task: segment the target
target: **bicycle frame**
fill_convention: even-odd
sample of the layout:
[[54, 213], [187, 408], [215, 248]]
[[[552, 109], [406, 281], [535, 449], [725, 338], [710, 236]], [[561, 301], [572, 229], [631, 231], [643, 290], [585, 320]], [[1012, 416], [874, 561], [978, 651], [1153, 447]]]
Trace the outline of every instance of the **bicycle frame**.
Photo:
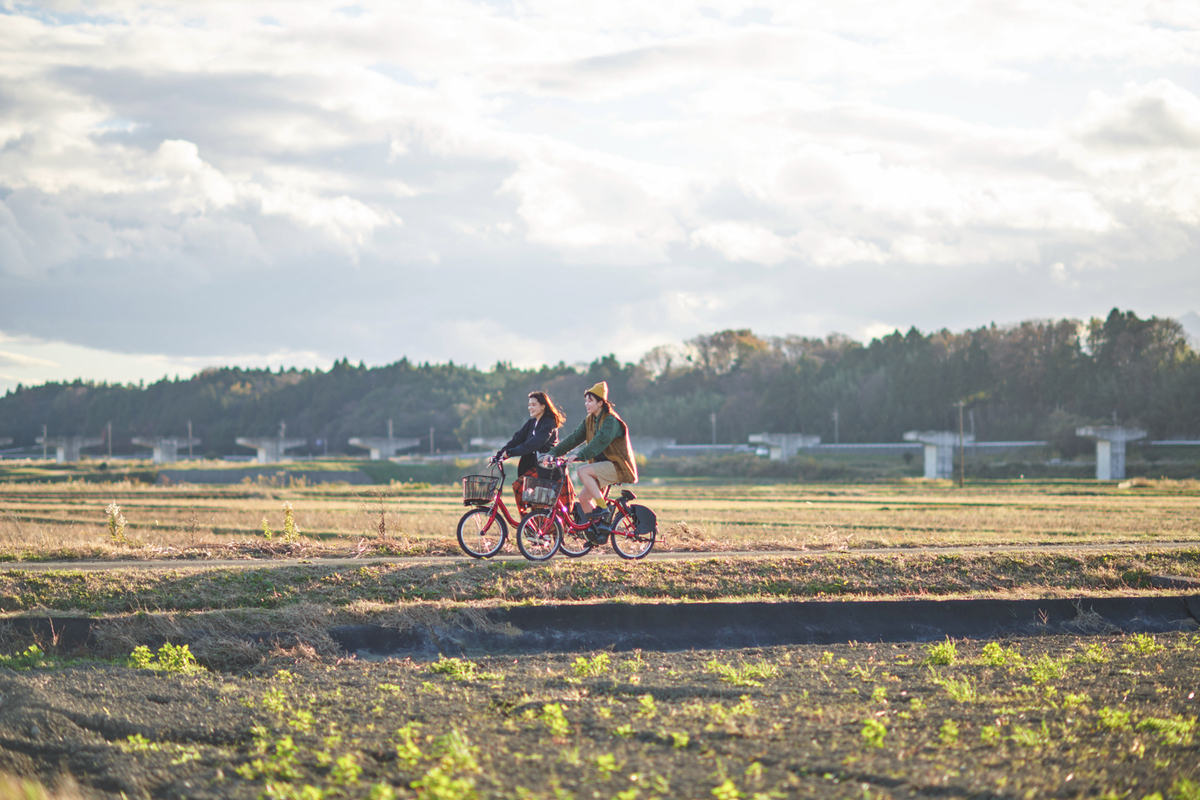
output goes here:
[[[561, 496], [561, 485], [570, 478], [566, 471], [566, 464], [556, 459], [555, 462], [563, 472], [564, 478], [559, 483], [559, 490], [556, 494], [555, 504], [551, 512], [551, 518], [559, 521], [563, 526], [564, 532], [579, 533], [591, 529], [599, 520], [589, 520], [580, 524], [575, 522], [570, 512], [563, 503]], [[609, 497], [610, 485], [603, 488], [602, 497], [605, 502], [606, 506], [618, 506], [627, 517], [630, 513], [624, 497], [614, 500]], [[632, 538], [632, 534], [627, 532], [614, 530], [609, 527], [608, 531], [611, 535]]]
[[519, 520], [515, 520], [509, 512], [503, 500], [503, 491], [505, 483], [505, 471], [502, 463], [496, 463], [500, 471], [501, 479], [493, 495], [493, 498], [490, 504], [490, 512], [486, 523], [480, 531], [480, 533], [486, 533], [490, 528], [498, 512], [502, 513], [507, 523], [515, 528], [520, 525]]

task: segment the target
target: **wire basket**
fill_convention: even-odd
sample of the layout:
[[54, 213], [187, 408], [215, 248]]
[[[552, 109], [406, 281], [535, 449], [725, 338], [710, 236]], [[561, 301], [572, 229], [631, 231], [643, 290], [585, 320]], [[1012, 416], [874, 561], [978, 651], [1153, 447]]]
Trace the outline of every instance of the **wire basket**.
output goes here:
[[533, 506], [552, 506], [557, 498], [557, 482], [550, 480], [533, 477], [525, 477], [522, 493], [522, 499], [525, 504]]
[[491, 502], [499, 482], [499, 477], [480, 475], [471, 475], [463, 478], [463, 505], [483, 505]]

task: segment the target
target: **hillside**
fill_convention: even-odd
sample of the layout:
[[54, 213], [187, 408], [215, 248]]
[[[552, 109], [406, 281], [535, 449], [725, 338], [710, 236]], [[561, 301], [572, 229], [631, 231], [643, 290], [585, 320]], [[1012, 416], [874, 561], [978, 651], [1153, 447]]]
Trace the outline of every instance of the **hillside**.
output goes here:
[[1156, 439], [1200, 435], [1200, 361], [1177, 320], [1144, 318], [1114, 309], [1107, 319], [1032, 321], [1006, 327], [990, 326], [962, 332], [896, 332], [864, 344], [845, 338], [761, 337], [748, 330], [724, 331], [648, 352], [635, 365], [603, 355], [581, 370], [562, 364], [524, 371], [503, 363], [486, 370], [447, 364], [414, 364], [405, 359], [374, 369], [342, 359], [328, 371], [211, 369], [185, 380], [163, 380], [144, 386], [75, 381], [16, 388], [0, 399], [0, 435], [14, 438], [13, 447], [32, 446], [45, 425], [50, 435], [100, 435], [111, 421], [114, 453], [134, 452], [133, 436], [185, 435], [189, 421], [203, 442], [197, 454], [250, 453], [234, 444], [236, 436], [277, 435], [283, 421], [288, 436], [309, 439], [311, 452], [364, 452], [348, 446], [349, 437], [385, 435], [390, 419], [397, 437], [423, 437], [423, 449], [433, 428], [435, 449], [449, 452], [463, 447], [472, 435], [507, 436], [523, 421], [527, 392], [544, 388], [564, 406], [571, 427], [580, 421], [582, 390], [599, 380], [608, 380], [612, 398], [636, 435], [676, 438], [681, 444], [711, 442], [713, 412], [719, 442], [742, 442], [756, 432], [804, 432], [843, 442], [898, 441], [905, 430], [957, 427], [956, 401], [965, 400], [980, 440], [1049, 439], [1065, 454], [1089, 447], [1072, 436], [1076, 425], [1117, 422], [1146, 427]]

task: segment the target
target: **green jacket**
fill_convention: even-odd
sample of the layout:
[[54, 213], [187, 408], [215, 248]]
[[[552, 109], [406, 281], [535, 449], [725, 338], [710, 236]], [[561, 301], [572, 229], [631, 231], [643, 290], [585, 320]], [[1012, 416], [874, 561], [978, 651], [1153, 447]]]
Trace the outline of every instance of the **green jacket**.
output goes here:
[[[601, 455], [604, 451], [619, 435], [623, 435], [623, 428], [615, 417], [610, 414], [603, 420], [593, 439], [584, 446], [575, 456], [581, 461], [591, 461]], [[549, 452], [555, 456], [561, 456], [586, 441], [586, 427], [587, 419], [582, 420], [576, 429]]]
[[578, 460], [592, 462], [599, 460], [612, 462], [616, 468], [620, 483], [636, 483], [638, 479], [637, 466], [629, 439], [627, 427], [617, 414], [610, 412], [598, 420], [588, 414], [578, 427], [550, 452], [556, 456], [560, 456], [580, 444], [587, 442], [576, 454]]

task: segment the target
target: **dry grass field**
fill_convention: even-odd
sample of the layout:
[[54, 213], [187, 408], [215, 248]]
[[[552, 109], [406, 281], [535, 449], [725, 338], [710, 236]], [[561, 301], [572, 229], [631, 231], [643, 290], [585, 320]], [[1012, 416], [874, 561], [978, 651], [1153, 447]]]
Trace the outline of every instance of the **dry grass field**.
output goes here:
[[[659, 513], [661, 551], [792, 550], [1066, 544], [1155, 544], [1200, 541], [1200, 482], [1136, 479], [1118, 485], [1074, 480], [1006, 481], [972, 484], [960, 489], [949, 482], [906, 481], [884, 484], [724, 484], [692, 479], [655, 479], [635, 487], [640, 501]], [[127, 481], [101, 484], [73, 480], [60, 483], [0, 483], [0, 558], [15, 559], [119, 555], [149, 557], [260, 548], [265, 556], [284, 531], [286, 503], [311, 554], [456, 554], [455, 526], [464, 509], [457, 486], [402, 483], [373, 486], [338, 484], [273, 486], [268, 482], [228, 485], [152, 485]], [[137, 546], [114, 545], [105, 508], [114, 502], [127, 522], [124, 535]]]
[[[1087, 797], [1182, 800], [1200, 797], [1196, 759], [1196, 633], [1014, 638], [1000, 642], [804, 645], [757, 650], [517, 655], [373, 662], [347, 658], [328, 633], [332, 625], [376, 624], [401, 630], [479, 625], [490, 608], [529, 604], [905, 597], [1067, 597], [1158, 593], [1153, 575], [1200, 576], [1200, 482], [1136, 479], [1120, 485], [1078, 481], [852, 484], [724, 483], [677, 479], [645, 482], [635, 491], [660, 517], [662, 551], [696, 551], [698, 557], [641, 563], [605, 558], [476, 561], [463, 558], [377, 560], [375, 556], [461, 556], [453, 533], [463, 507], [455, 485], [152, 484], [133, 482], [0, 483], [0, 558], [13, 563], [0, 576], [0, 796], [54, 797], [425, 798], [429, 800], [648, 800], [652, 798]], [[55, 638], [20, 633], [8, 616], [87, 616], [98, 626], [89, 652], [73, 652]], [[81, 569], [52, 562], [78, 559], [136, 560], [122, 569]], [[204, 562], [229, 556], [246, 559], [238, 568]], [[753, 558], [703, 554], [739, 550]], [[988, 553], [995, 544], [1029, 548]]]

